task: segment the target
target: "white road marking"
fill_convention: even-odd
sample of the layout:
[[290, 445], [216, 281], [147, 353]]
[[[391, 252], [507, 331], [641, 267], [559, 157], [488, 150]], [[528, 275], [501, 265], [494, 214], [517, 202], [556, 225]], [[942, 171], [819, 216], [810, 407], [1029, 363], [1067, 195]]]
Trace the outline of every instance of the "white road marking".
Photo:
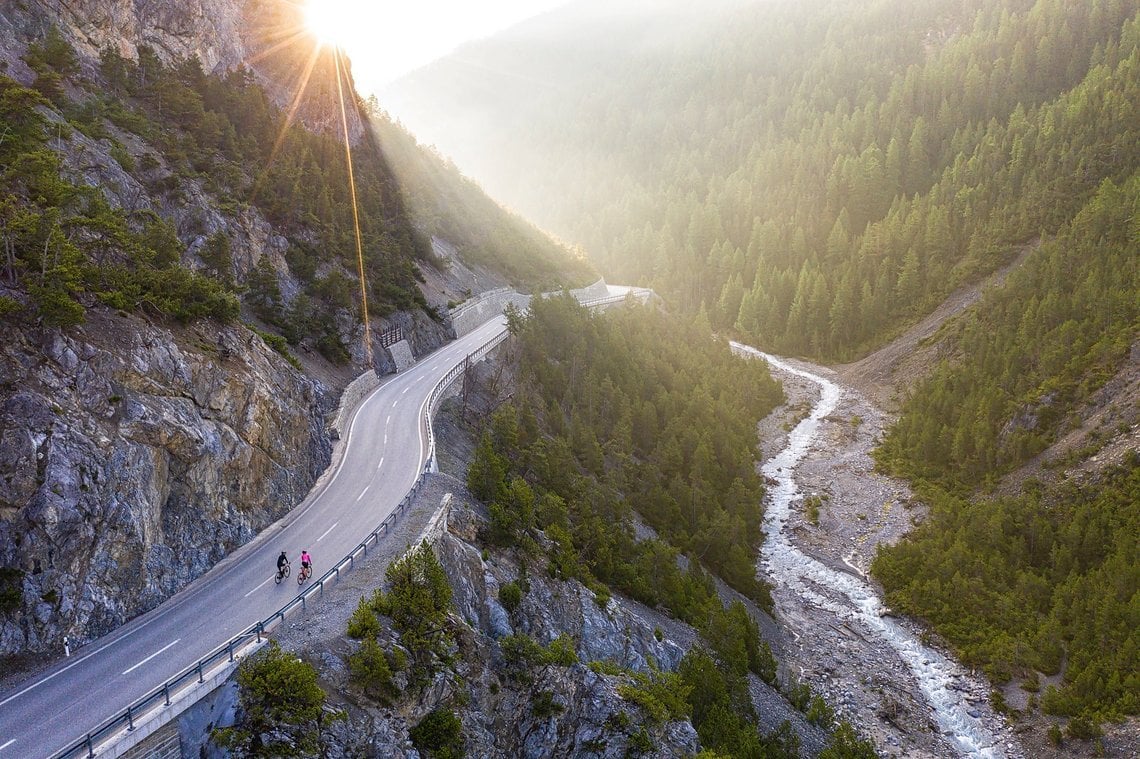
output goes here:
[[379, 470], [382, 465], [384, 461], [384, 457], [381, 457], [378, 464], [377, 465], [377, 470]]
[[176, 644], [181, 640], [176, 638], [175, 640], [126, 670], [121, 673], [122, 675], [126, 675], [135, 669], [145, 664]]
[[356, 500], [357, 500], [358, 503], [364, 496], [368, 491], [370, 487], [370, 485], [364, 487], [364, 489], [361, 493]]
[[391, 419], [391, 415], [389, 415], [386, 420], [386, 422], [385, 426], [386, 426], [390, 425]]
[[273, 579], [275, 575], [271, 575], [267, 579], [250, 591], [246, 593], [244, 597], [248, 597], [265, 585], [271, 580]]
[[385, 432], [384, 441], [384, 445], [387, 445], [388, 441], [388, 436], [387, 432]]
[[333, 523], [333, 525], [328, 528], [321, 536], [317, 538], [317, 542], [319, 542], [326, 536], [339, 524], [339, 520]]
[[14, 743], [16, 739], [12, 739], [1, 745], [0, 746], [0, 750], [2, 750], [6, 748]]
[[401, 394], [402, 395], [406, 394], [411, 388], [411, 386], [409, 386], [402, 391]]
[[393, 400], [392, 408], [395, 408], [397, 405], [399, 401], [398, 399], [394, 401]]

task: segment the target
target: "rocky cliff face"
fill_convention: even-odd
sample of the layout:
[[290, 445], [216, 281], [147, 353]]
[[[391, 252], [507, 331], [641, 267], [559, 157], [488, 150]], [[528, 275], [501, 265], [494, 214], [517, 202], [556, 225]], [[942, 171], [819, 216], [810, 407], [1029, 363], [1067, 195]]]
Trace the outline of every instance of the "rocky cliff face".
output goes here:
[[[336, 83], [336, 65], [331, 51], [318, 48], [316, 40], [305, 31], [299, 3], [279, 0], [113, 0], [30, 0], [26, 5], [16, 4], [0, 11], [24, 36], [41, 34], [46, 26], [54, 25], [75, 48], [86, 66], [93, 68], [103, 50], [110, 49], [129, 59], [136, 59], [138, 45], [151, 47], [165, 64], [197, 56], [207, 73], [222, 73], [247, 66], [285, 108], [297, 101], [297, 117], [312, 129], [340, 134], [342, 127]], [[365, 132], [364, 121], [351, 98], [347, 109], [350, 135], [355, 143]], [[341, 61], [348, 78], [346, 92], [354, 92], [347, 61]], [[300, 89], [306, 90], [304, 98], [296, 98]], [[311, 59], [312, 71], [304, 73]]]
[[164, 600], [299, 502], [328, 462], [331, 448], [320, 419], [331, 404], [314, 381], [307, 379], [247, 330], [206, 325], [179, 331], [104, 312], [90, 314], [87, 324], [70, 331], [7, 328], [0, 355], [0, 565], [18, 570], [22, 601], [15, 611], [0, 615], [0, 652], [41, 651], [59, 644], [64, 634], [79, 642], [103, 633]]

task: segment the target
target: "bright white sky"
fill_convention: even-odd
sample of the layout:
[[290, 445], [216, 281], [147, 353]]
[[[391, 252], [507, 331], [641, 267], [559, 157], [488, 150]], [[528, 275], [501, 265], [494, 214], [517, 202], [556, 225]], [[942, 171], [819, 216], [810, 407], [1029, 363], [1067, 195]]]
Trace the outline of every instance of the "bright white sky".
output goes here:
[[339, 45], [352, 61], [353, 73], [357, 88], [364, 94], [374, 93], [399, 76], [447, 54], [463, 42], [484, 37], [567, 2], [568, 0], [371, 0], [308, 0], [308, 23], [327, 41]]

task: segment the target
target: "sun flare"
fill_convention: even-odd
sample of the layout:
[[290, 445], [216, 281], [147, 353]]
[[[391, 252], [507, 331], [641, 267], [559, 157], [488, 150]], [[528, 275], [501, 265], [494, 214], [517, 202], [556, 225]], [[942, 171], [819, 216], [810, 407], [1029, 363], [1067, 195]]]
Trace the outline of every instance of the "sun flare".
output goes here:
[[347, 38], [352, 36], [355, 25], [360, 23], [361, 0], [307, 0], [303, 7], [306, 28], [324, 45], [342, 46]]

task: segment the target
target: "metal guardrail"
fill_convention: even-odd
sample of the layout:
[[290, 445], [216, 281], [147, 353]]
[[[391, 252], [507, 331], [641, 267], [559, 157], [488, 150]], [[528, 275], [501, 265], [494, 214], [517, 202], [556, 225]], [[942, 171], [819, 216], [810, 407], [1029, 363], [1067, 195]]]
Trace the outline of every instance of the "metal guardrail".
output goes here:
[[[475, 362], [479, 361], [509, 337], [506, 329], [486, 342], [454, 366], [433, 387], [425, 407], [423, 420], [426, 425], [428, 438], [428, 457], [411, 489], [381, 524], [339, 562], [271, 616], [251, 626], [201, 659], [195, 664], [129, 706], [124, 712], [109, 719], [74, 743], [53, 755], [53, 759], [70, 759], [83, 756], [95, 758], [95, 745], [123, 727], [133, 731], [137, 717], [161, 701], [164, 707], [171, 706], [171, 694], [197, 678], [196, 684], [204, 684], [206, 671], [223, 661], [233, 663], [239, 651], [251, 644], [261, 645], [264, 636], [284, 623], [288, 617], [297, 611], [306, 609], [308, 600], [314, 595], [323, 596], [325, 585], [339, 580], [341, 572], [353, 569], [356, 558], [367, 554], [369, 547], [379, 542], [418, 493], [427, 474], [436, 470], [436, 444], [431, 421], [448, 387]], [[581, 301], [582, 307], [593, 308], [623, 301], [629, 296], [645, 298], [652, 291], [632, 290], [626, 293]]]

